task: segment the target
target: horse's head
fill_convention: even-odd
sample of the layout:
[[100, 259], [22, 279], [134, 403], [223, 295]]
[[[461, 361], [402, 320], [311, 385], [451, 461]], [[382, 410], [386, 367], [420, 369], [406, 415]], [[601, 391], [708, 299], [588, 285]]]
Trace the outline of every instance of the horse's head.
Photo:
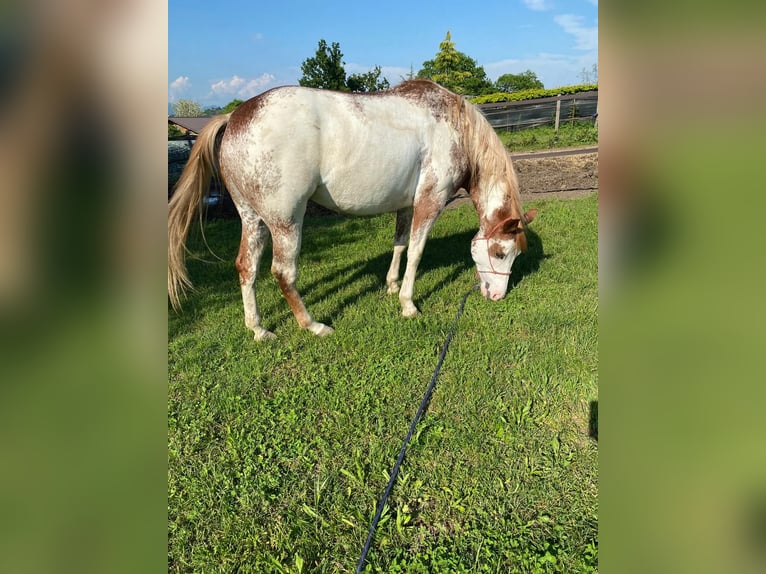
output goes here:
[[491, 300], [500, 300], [505, 296], [513, 262], [518, 255], [526, 250], [527, 244], [524, 225], [532, 221], [538, 211], [534, 209], [525, 213], [522, 217], [516, 216], [498, 217], [489, 222], [484, 221], [477, 234], [472, 241], [471, 248], [472, 257], [476, 265], [482, 295]]

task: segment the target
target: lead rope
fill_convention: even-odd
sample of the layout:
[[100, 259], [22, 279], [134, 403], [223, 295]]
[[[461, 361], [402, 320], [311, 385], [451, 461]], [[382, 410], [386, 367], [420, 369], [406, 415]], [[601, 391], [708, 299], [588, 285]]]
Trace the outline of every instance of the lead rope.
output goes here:
[[471, 292], [479, 288], [477, 283], [463, 296], [455, 319], [441, 351], [435, 370], [418, 409], [412, 421], [392, 470], [387, 486], [379, 503], [374, 517], [355, 572], [360, 574], [362, 569], [384, 507], [396, 479], [408, 445], [415, 428], [429, 401], [437, 380], [448, 349], [456, 329], [457, 324], [463, 312], [467, 299]]

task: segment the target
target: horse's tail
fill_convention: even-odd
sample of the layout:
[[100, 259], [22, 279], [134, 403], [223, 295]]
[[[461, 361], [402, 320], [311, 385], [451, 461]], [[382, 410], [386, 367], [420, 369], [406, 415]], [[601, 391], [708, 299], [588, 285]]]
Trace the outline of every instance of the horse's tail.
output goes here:
[[219, 135], [228, 123], [230, 114], [215, 117], [207, 123], [198, 136], [168, 206], [168, 295], [174, 309], [179, 310], [181, 296], [186, 289], [191, 287], [191, 282], [188, 276], [185, 259], [186, 251], [186, 241], [191, 223], [197, 213], [201, 214], [200, 207], [207, 193], [213, 176], [218, 173], [217, 154], [220, 141]]

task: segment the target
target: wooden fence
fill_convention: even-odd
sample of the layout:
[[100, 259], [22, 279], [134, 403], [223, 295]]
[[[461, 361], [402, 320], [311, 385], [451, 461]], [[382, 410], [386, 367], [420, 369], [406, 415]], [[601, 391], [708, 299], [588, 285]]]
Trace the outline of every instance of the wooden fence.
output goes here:
[[586, 92], [515, 102], [506, 102], [479, 104], [478, 108], [494, 128], [512, 131], [543, 125], [551, 125], [558, 129], [560, 122], [583, 121], [593, 121], [597, 120], [598, 98], [598, 90]]

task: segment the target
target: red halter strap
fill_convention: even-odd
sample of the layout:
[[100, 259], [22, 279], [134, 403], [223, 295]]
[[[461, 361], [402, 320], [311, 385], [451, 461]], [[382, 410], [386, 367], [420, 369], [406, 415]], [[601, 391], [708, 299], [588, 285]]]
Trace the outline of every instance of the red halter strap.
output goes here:
[[510, 276], [512, 274], [511, 271], [507, 272], [503, 272], [495, 270], [492, 262], [492, 258], [489, 252], [489, 241], [497, 229], [509, 221], [519, 218], [511, 217], [506, 218], [495, 225], [485, 237], [477, 238], [472, 239], [472, 242], [483, 240], [486, 241], [488, 259], [490, 267], [490, 271], [484, 270], [480, 272], [487, 273]]

